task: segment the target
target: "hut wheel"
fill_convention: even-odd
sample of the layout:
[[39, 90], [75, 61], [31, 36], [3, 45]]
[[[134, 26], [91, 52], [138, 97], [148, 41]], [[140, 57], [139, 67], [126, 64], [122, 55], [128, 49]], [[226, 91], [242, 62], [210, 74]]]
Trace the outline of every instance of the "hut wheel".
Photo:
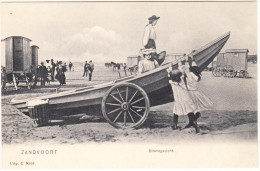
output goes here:
[[223, 68], [219, 66], [215, 67], [212, 69], [212, 73], [214, 75], [212, 76], [219, 77], [223, 75]]
[[225, 73], [225, 77], [227, 77], [231, 78], [235, 77], [237, 73], [231, 65], [225, 65], [224, 68]]
[[105, 119], [113, 126], [117, 128], [136, 128], [143, 124], [147, 118], [149, 112], [150, 106], [149, 98], [148, 97], [145, 91], [140, 87], [132, 83], [121, 83], [110, 88], [107, 92], [102, 101], [102, 112]]

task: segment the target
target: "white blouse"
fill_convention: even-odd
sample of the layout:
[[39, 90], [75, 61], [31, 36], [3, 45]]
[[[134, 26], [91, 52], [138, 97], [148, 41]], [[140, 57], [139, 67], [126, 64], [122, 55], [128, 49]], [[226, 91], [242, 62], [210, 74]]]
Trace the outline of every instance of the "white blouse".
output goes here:
[[144, 46], [147, 45], [149, 39], [157, 40], [156, 39], [156, 33], [153, 26], [151, 25], [153, 24], [148, 24], [145, 28], [143, 40], [143, 44]]

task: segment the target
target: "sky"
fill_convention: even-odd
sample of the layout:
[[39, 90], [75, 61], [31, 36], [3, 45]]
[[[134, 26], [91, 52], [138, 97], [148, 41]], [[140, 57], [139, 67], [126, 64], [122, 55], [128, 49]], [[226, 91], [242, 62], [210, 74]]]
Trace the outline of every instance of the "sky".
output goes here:
[[[231, 30], [231, 36], [223, 50], [228, 49], [238, 49], [236, 48], [249, 49], [250, 54], [257, 54], [257, 2], [42, 2], [34, 3], [1, 3], [1, 39], [11, 36], [23, 36], [32, 40], [30, 44], [39, 46], [39, 60], [51, 59], [64, 61], [81, 62], [88, 60], [92, 60], [95, 62], [125, 62], [128, 56], [139, 55], [139, 50], [143, 48], [142, 41], [144, 29], [150, 16], [156, 15], [161, 17], [155, 27], [157, 37], [156, 44], [158, 52], [165, 50], [168, 53], [188, 53], [195, 49], [199, 48], [225, 33]], [[1, 42], [1, 49], [3, 52], [4, 42]]]

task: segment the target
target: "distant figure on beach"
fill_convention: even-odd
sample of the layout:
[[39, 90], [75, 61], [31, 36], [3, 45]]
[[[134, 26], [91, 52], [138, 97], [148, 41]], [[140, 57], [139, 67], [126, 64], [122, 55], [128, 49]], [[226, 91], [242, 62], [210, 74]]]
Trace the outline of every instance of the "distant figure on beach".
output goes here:
[[38, 71], [39, 70], [40, 79], [41, 83], [41, 86], [45, 86], [45, 82], [48, 81], [49, 83], [48, 77], [47, 79], [48, 72], [46, 66], [45, 67], [44, 62], [41, 62], [41, 66], [40, 64]]
[[60, 85], [66, 84], [66, 78], [65, 74], [66, 70], [64, 66], [64, 64], [63, 66], [61, 62], [57, 67], [56, 71], [57, 71], [56, 77], [55, 78], [59, 81]]
[[89, 65], [87, 61], [85, 61], [84, 68], [83, 78], [85, 75], [87, 78], [88, 72]]
[[139, 73], [143, 73], [154, 69], [158, 67], [159, 67], [159, 65], [157, 61], [152, 58], [152, 53], [154, 53], [154, 50], [147, 50], [145, 51], [146, 50], [142, 51], [144, 59], [143, 60], [139, 62], [138, 69]]
[[51, 81], [54, 81], [55, 71], [56, 65], [53, 60], [52, 58], [51, 61]]
[[123, 69], [126, 70], [126, 63], [123, 63]]
[[116, 66], [119, 72], [121, 66], [119, 65], [121, 64], [117, 63]]
[[67, 66], [66, 62], [64, 62], [63, 67], [64, 72], [68, 71], [67, 70]]
[[71, 72], [72, 67], [73, 65], [71, 61], [69, 64], [69, 71]]
[[123, 63], [123, 69], [125, 73], [125, 76], [127, 76], [126, 69], [126, 63]]
[[93, 69], [94, 71], [94, 62], [93, 64], [92, 60], [90, 60], [88, 68], [89, 74], [89, 81], [91, 81], [92, 77]]

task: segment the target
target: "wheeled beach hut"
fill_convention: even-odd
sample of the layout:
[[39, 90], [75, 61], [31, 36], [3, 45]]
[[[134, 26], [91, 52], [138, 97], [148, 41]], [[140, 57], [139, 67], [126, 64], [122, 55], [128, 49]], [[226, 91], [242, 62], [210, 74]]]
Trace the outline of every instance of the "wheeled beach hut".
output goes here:
[[129, 70], [131, 73], [132, 75], [132, 72], [136, 72], [138, 68], [139, 61], [143, 60], [142, 59], [142, 57], [140, 56], [131, 56], [127, 57], [127, 66]]
[[[4, 53], [5, 63], [5, 67], [2, 67], [2, 74], [5, 74], [4, 79], [3, 81], [2, 79], [2, 89], [6, 87], [5, 86], [6, 82], [13, 83], [16, 89], [18, 89], [17, 85], [21, 82], [25, 81], [29, 89], [33, 83], [34, 85], [34, 81], [32, 79], [32, 67], [37, 68], [38, 58], [38, 51], [36, 47], [31, 47], [30, 44], [31, 40], [25, 37], [21, 36], [12, 36], [4, 39], [1, 41], [5, 43]], [[32, 56], [32, 48], [34, 52]]]
[[248, 76], [247, 67], [248, 54], [249, 50], [247, 49], [228, 49], [224, 52], [226, 53], [219, 53], [217, 57], [217, 60], [216, 65], [212, 72], [214, 76], [219, 76], [223, 75], [227, 77], [234, 77], [239, 74], [239, 76], [245, 78]]

